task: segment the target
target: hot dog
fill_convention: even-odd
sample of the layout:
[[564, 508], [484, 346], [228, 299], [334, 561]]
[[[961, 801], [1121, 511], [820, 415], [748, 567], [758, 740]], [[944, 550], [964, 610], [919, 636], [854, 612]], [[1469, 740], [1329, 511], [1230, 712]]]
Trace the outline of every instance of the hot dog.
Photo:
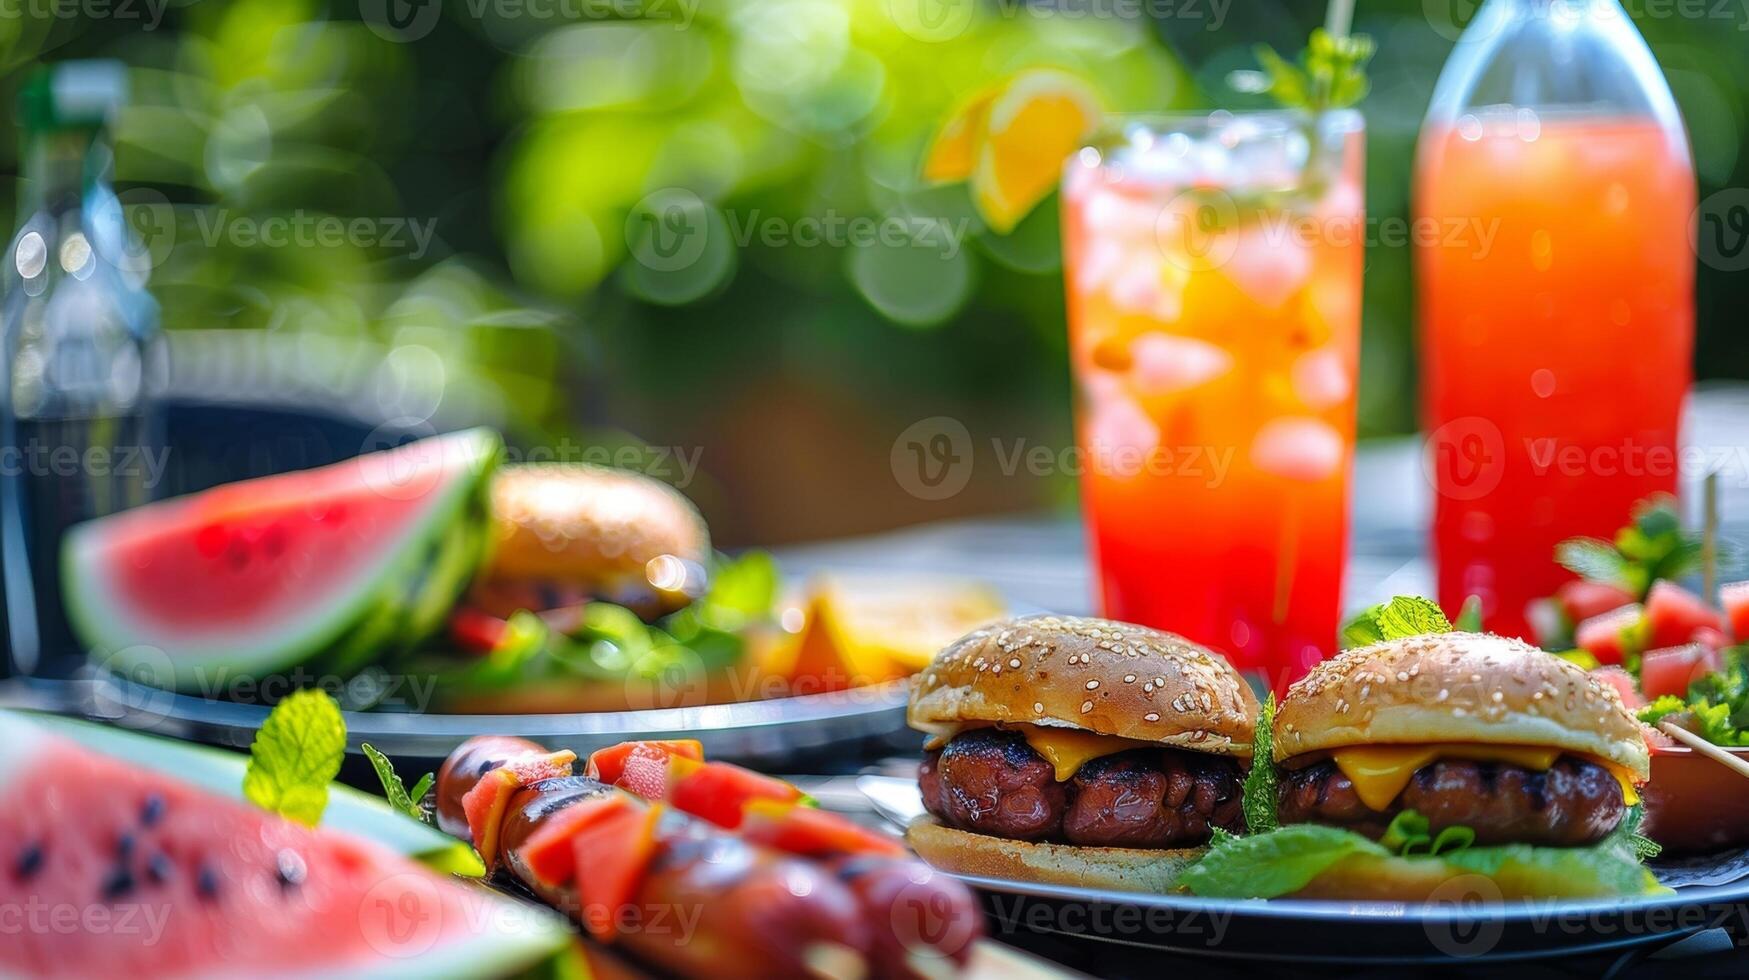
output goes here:
[[[741, 838], [698, 819], [670, 812], [658, 824], [659, 848], [636, 895], [631, 911], [667, 910], [675, 915], [662, 930], [634, 921], [620, 933], [629, 951], [676, 973], [736, 976], [774, 975], [775, 971], [832, 977], [867, 972], [878, 978], [941, 977], [965, 963], [982, 928], [981, 912], [966, 886], [913, 859], [880, 854], [805, 860]], [[576, 806], [620, 792], [591, 778], [572, 776], [546, 779], [514, 791], [498, 831], [498, 849], [509, 872], [543, 899], [577, 918], [582, 914], [576, 889], [542, 883], [519, 853], [529, 838]], [[459, 801], [491, 766], [487, 762], [546, 750], [526, 740], [482, 737], [460, 746], [440, 771], [438, 790], [440, 818], [445, 800]]]
[[[855, 978], [867, 975], [874, 938], [851, 888], [836, 880], [828, 871], [727, 835], [670, 811], [658, 826], [658, 847], [630, 902], [615, 912], [616, 940], [630, 954], [678, 975], [731, 978], [784, 975]], [[514, 791], [497, 834], [504, 869], [543, 900], [582, 922], [587, 911], [576, 887], [543, 882], [519, 856], [529, 837], [577, 805], [625, 793], [584, 776], [549, 778]], [[480, 763], [508, 746], [469, 744], [460, 747], [440, 772], [439, 798], [459, 801], [481, 779]], [[542, 752], [523, 744], [517, 752]]]
[[451, 753], [440, 768], [436, 782], [435, 807], [438, 826], [446, 833], [465, 839], [469, 837], [468, 824], [461, 800], [477, 783], [482, 775], [517, 755], [539, 753], [544, 751], [541, 746], [529, 740], [510, 736], [477, 736], [469, 739]]

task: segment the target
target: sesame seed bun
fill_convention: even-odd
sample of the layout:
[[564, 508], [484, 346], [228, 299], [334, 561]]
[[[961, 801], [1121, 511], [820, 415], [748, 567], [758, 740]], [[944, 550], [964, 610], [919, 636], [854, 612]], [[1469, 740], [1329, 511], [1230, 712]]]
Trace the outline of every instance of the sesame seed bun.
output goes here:
[[1063, 727], [1248, 759], [1259, 706], [1249, 687], [1223, 658], [1179, 636], [1144, 627], [1097, 618], [1030, 616], [997, 623], [968, 634], [939, 652], [913, 688], [907, 719], [914, 729], [947, 736], [966, 723], [1005, 723]]
[[926, 863], [953, 874], [1159, 894], [1171, 891], [1179, 874], [1206, 853], [1206, 848], [1150, 849], [1115, 847], [1089, 847], [1043, 842], [1026, 842], [959, 830], [942, 825], [935, 818], [926, 816], [913, 821], [906, 831], [906, 841]]
[[1459, 742], [1553, 747], [1614, 762], [1643, 782], [1649, 775], [1650, 756], [1638, 723], [1614, 688], [1576, 665], [1522, 641], [1488, 634], [1454, 632], [1387, 641], [1348, 651], [1318, 665], [1291, 687], [1275, 715], [1273, 752], [1278, 763], [1307, 753], [1355, 745]]
[[514, 464], [498, 470], [492, 485], [493, 550], [491, 560], [476, 590], [476, 598], [504, 596], [504, 603], [526, 605], [530, 588], [611, 599], [652, 597], [666, 610], [685, 605], [702, 587], [703, 569], [711, 554], [707, 528], [695, 507], [673, 487], [638, 473], [583, 464]]

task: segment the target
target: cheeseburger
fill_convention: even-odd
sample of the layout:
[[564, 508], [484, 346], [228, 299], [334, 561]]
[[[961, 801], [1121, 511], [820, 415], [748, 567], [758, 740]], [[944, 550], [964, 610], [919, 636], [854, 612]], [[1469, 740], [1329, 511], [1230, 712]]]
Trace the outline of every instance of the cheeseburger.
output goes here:
[[1249, 688], [1224, 659], [1176, 635], [1102, 619], [1043, 616], [1010, 620], [975, 631], [942, 650], [920, 676], [909, 704], [908, 723], [930, 735], [919, 777], [928, 816], [911, 825], [907, 840], [930, 863], [956, 873], [1162, 891], [1218, 829], [1243, 831], [1241, 792], [1259, 706]]
[[674, 488], [639, 473], [581, 464], [524, 464], [504, 467], [496, 474], [491, 491], [493, 543], [491, 560], [471, 592], [471, 605], [503, 618], [520, 609], [543, 611], [603, 600], [630, 608], [649, 619], [686, 606], [703, 591], [711, 551], [708, 531], [696, 508]]

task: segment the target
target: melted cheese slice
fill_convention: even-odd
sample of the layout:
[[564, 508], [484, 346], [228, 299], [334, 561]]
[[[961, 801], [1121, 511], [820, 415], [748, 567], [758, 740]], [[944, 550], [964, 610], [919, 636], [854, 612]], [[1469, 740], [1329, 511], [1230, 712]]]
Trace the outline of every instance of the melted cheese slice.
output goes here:
[[[1454, 759], [1501, 762], [1534, 771], [1547, 771], [1563, 753], [1561, 748], [1457, 743], [1453, 744], [1353, 746], [1332, 751], [1331, 759], [1352, 782], [1361, 801], [1374, 811], [1385, 811], [1403, 790], [1415, 771], [1438, 759]], [[1625, 803], [1630, 806], [1639, 802], [1631, 775], [1620, 767], [1601, 760], [1591, 760], [1605, 766], [1621, 784]]]
[[1074, 776], [1085, 763], [1099, 757], [1141, 747], [1157, 747], [1154, 743], [1092, 733], [1080, 730], [1023, 725], [1017, 727], [1031, 747], [1054, 767], [1057, 781], [1066, 781]]

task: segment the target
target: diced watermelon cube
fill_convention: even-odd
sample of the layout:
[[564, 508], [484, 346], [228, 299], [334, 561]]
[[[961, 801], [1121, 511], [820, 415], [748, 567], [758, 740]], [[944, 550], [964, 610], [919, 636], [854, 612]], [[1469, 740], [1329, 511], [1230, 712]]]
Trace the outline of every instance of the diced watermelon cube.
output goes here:
[[1565, 583], [1556, 590], [1555, 598], [1570, 623], [1577, 624], [1591, 618], [1617, 609], [1634, 601], [1634, 596], [1620, 587], [1606, 583], [1579, 579]]
[[503, 765], [484, 774], [464, 796], [462, 802], [473, 845], [489, 872], [497, 866], [499, 833], [509, 798], [519, 787], [545, 779], [571, 775], [575, 754], [567, 749], [556, 752], [522, 755], [507, 760]]
[[1619, 666], [1607, 666], [1598, 668], [1592, 671], [1593, 677], [1609, 684], [1617, 690], [1626, 706], [1631, 710], [1637, 710], [1645, 706], [1648, 702], [1641, 692], [1633, 676]]
[[1692, 683], [1719, 669], [1720, 663], [1718, 653], [1702, 644], [1692, 643], [1678, 646], [1648, 650], [1644, 655], [1641, 668], [1642, 686], [1647, 697], [1654, 698], [1669, 695], [1685, 697]]
[[1720, 589], [1720, 600], [1730, 625], [1731, 635], [1739, 642], [1749, 642], [1749, 581], [1741, 581], [1724, 585]]
[[665, 759], [677, 755], [699, 761], [703, 760], [702, 745], [698, 740], [645, 740], [624, 742], [595, 751], [589, 757], [585, 766], [585, 776], [610, 785], [617, 783], [622, 777], [628, 760], [633, 757]]
[[600, 942], [610, 942], [615, 936], [617, 922], [623, 909], [635, 900], [657, 847], [656, 832], [664, 807], [658, 804], [641, 809], [633, 808], [605, 815], [582, 828], [571, 836], [580, 921], [591, 936]]
[[840, 815], [797, 803], [784, 803], [767, 799], [754, 799], [746, 805], [740, 833], [746, 839], [784, 851], [813, 858], [870, 855], [901, 856], [906, 853], [904, 846], [895, 838], [864, 827]]
[[572, 840], [585, 827], [620, 812], [635, 810], [640, 806], [622, 793], [609, 793], [603, 796], [576, 804], [551, 816], [546, 823], [528, 837], [516, 854], [539, 882], [551, 886], [569, 885], [576, 873]]
[[492, 652], [504, 639], [510, 626], [506, 620], [463, 605], [452, 612], [449, 623], [450, 637], [457, 647], [465, 652], [483, 654]]
[[1699, 596], [1669, 581], [1659, 581], [1653, 585], [1645, 603], [1645, 617], [1647, 624], [1647, 650], [1680, 645], [1688, 642], [1698, 628], [1706, 627], [1722, 631], [1724, 627], [1724, 619]]
[[1592, 654], [1601, 664], [1621, 664], [1630, 639], [1625, 635], [1638, 626], [1642, 617], [1642, 608], [1637, 604], [1631, 604], [1579, 622], [1575, 630], [1575, 642], [1578, 647]]
[[[739, 829], [747, 804], [758, 798], [783, 803], [799, 803], [802, 792], [787, 782], [727, 763], [707, 763], [690, 763], [691, 770], [670, 780], [667, 799], [677, 809], [729, 829]], [[685, 767], [676, 765], [676, 772]]]
[[1724, 631], [1708, 626], [1704, 626], [1696, 629], [1690, 638], [1690, 642], [1701, 644], [1716, 652], [1732, 644], [1730, 639]]

